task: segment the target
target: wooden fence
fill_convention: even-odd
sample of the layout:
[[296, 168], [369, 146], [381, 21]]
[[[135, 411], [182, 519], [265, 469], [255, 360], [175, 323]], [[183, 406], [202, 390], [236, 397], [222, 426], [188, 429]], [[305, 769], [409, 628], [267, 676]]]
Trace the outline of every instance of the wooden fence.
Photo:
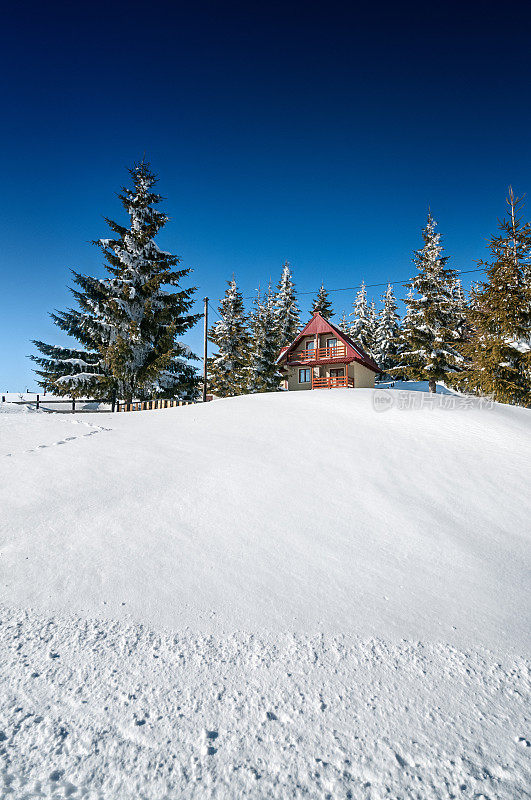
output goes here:
[[142, 401], [136, 401], [128, 403], [124, 402], [117, 402], [116, 412], [122, 412], [140, 411], [161, 409], [194, 404], [198, 401], [189, 401], [165, 399], [158, 399], [160, 400]]
[[[37, 394], [36, 400], [25, 400], [9, 401], [17, 405], [31, 406], [44, 411], [53, 412], [48, 406], [59, 405], [66, 405], [71, 407], [64, 410], [58, 409], [59, 413], [102, 413], [140, 411], [152, 410], [177, 407], [194, 404], [201, 401], [188, 401], [173, 399], [162, 399], [146, 401], [136, 401], [128, 403], [117, 400], [114, 405], [107, 401], [92, 399], [73, 399], [49, 400]], [[80, 408], [80, 406], [89, 404], [105, 405], [105, 408]], [[207, 395], [207, 402], [213, 399], [211, 395]], [[2, 402], [5, 402], [5, 396], [2, 396]]]

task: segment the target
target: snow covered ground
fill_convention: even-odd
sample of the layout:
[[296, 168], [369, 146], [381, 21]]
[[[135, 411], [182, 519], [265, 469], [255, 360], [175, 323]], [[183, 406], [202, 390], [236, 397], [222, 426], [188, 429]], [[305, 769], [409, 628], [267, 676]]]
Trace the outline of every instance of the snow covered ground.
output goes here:
[[528, 657], [530, 414], [527, 410], [439, 396], [420, 403], [407, 400], [419, 393], [396, 392], [390, 405], [376, 400], [383, 390], [335, 390], [235, 398], [180, 408], [130, 414], [67, 416], [0, 408], [1, 507], [0, 564], [0, 781], [5, 797], [168, 798], [298, 797], [325, 798], [522, 798], [531, 796]]

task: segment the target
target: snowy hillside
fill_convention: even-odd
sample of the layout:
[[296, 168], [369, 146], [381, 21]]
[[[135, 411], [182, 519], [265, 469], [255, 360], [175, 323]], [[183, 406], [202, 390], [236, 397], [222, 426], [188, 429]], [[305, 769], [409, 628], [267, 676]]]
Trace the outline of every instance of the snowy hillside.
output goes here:
[[383, 390], [335, 390], [242, 397], [157, 412], [68, 416], [0, 408], [2, 526], [0, 544], [0, 658], [7, 667], [0, 673], [0, 776], [12, 797], [194, 797], [513, 798], [526, 796], [530, 734], [525, 728], [529, 542], [530, 412], [438, 396], [418, 403], [419, 393], [394, 392], [391, 402], [374, 405]]

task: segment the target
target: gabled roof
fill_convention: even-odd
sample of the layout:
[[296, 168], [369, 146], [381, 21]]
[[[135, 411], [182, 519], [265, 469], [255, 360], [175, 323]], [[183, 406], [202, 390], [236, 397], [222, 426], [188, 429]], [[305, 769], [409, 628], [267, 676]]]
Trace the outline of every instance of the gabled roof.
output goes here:
[[277, 363], [284, 361], [290, 352], [296, 349], [297, 346], [304, 337], [324, 333], [333, 333], [347, 347], [347, 355], [346, 362], [357, 361], [373, 371], [378, 373], [381, 371], [376, 362], [357, 344], [347, 335], [320, 314], [320, 312], [316, 312], [290, 345], [282, 349], [277, 360]]

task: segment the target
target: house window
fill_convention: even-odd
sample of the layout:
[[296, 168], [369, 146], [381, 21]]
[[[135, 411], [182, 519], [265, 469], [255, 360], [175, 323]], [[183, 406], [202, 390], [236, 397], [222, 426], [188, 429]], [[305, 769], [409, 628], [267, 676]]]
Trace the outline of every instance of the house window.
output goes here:
[[336, 347], [337, 345], [337, 338], [331, 338], [327, 340], [327, 348], [331, 349]]
[[315, 340], [311, 340], [307, 341], [305, 346], [306, 350], [307, 351], [316, 349], [315, 348]]
[[330, 369], [330, 377], [343, 377], [344, 375], [344, 369], [342, 368], [338, 368], [336, 369]]
[[299, 384], [308, 383], [312, 382], [311, 381], [311, 370], [309, 369], [299, 369]]

